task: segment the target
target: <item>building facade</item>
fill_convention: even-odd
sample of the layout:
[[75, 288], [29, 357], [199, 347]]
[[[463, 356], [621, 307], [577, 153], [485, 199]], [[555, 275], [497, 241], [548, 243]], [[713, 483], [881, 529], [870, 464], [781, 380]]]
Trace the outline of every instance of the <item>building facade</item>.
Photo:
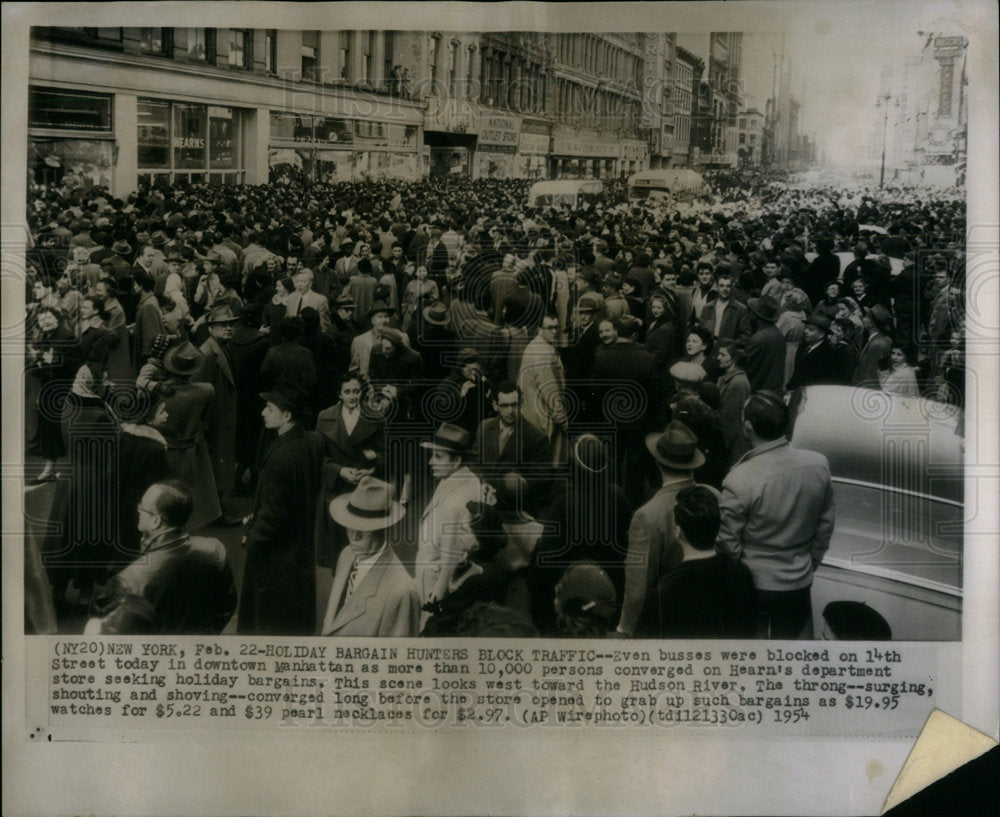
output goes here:
[[480, 33], [436, 31], [37, 27], [31, 32], [29, 68], [29, 171], [32, 181], [106, 186], [122, 196], [144, 183], [169, 182], [253, 184], [304, 179], [324, 182], [453, 174], [502, 178], [619, 178], [649, 167], [687, 164], [692, 131], [693, 81], [703, 70], [701, 58], [676, 47], [676, 34]]
[[705, 65], [706, 77], [696, 85], [692, 111], [692, 143], [696, 150], [692, 152], [691, 163], [708, 168], [731, 168], [737, 166], [737, 116], [743, 98], [742, 67], [742, 32], [711, 32], [696, 34], [678, 34], [677, 44], [700, 58]]
[[553, 122], [552, 142], [549, 160], [550, 178], [611, 178], [636, 172], [647, 167], [649, 154], [648, 142], [640, 137], [642, 98], [641, 92], [644, 64], [639, 35], [629, 34], [555, 34], [550, 41], [553, 45], [553, 80], [550, 106]]
[[692, 120], [697, 90], [700, 86], [704, 65], [703, 61], [685, 48], [676, 46], [672, 75], [673, 124], [670, 166], [679, 167], [691, 165], [692, 129]]
[[764, 115], [755, 108], [751, 108], [739, 113], [737, 129], [737, 151], [739, 167], [755, 167], [761, 165], [764, 128]]

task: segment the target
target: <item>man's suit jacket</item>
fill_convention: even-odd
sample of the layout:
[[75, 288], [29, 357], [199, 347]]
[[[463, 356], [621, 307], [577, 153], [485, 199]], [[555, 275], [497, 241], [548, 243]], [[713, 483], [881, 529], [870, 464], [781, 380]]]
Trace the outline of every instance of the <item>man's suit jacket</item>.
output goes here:
[[753, 335], [748, 343], [746, 373], [752, 389], [756, 391], [765, 389], [781, 394], [784, 386], [785, 374], [786, 340], [774, 324], [766, 324]]
[[478, 455], [480, 465], [493, 474], [508, 470], [523, 471], [530, 475], [541, 467], [551, 465], [551, 454], [548, 439], [538, 427], [523, 418], [519, 418], [515, 429], [502, 452], [499, 450], [500, 418], [494, 417], [483, 420], [477, 431], [473, 449]]
[[344, 598], [347, 582], [355, 557], [354, 550], [349, 547], [342, 551], [338, 560], [321, 634], [325, 636], [352, 637], [412, 637], [418, 634], [420, 614], [420, 603], [415, 585], [404, 567], [390, 547], [386, 545], [380, 557], [358, 583], [349, 597]]
[[630, 634], [634, 634], [645, 606], [647, 596], [664, 576], [679, 565], [683, 557], [681, 546], [671, 534], [668, 525], [679, 491], [696, 484], [693, 478], [688, 477], [664, 486], [644, 505], [637, 510], [632, 518], [628, 534], [628, 549], [625, 561], [625, 588], [619, 629]]
[[[666, 420], [663, 415], [665, 386], [655, 356], [642, 346], [631, 341], [621, 341], [597, 348], [592, 372], [596, 402], [601, 408], [602, 415], [613, 405], [625, 408], [624, 416], [605, 416], [606, 420], [614, 423], [620, 428], [636, 429]], [[645, 402], [645, 410], [635, 414], [633, 406]], [[635, 393], [636, 386], [641, 392], [642, 398]], [[619, 399], [612, 398], [617, 394]]]
[[[750, 339], [752, 332], [749, 310], [746, 306], [731, 298], [725, 305], [717, 338], [719, 340], [737, 339], [745, 343]], [[718, 300], [704, 306], [699, 324], [714, 334], [717, 315]]]
[[853, 376], [853, 384], [876, 389], [880, 388], [879, 367], [888, 358], [892, 344], [890, 338], [878, 331], [873, 331], [859, 355], [856, 367]]
[[824, 339], [816, 347], [811, 350], [804, 341], [797, 349], [793, 373], [788, 385], [789, 390], [801, 387], [818, 384], [829, 384], [842, 383], [842, 364], [841, 357], [833, 347]]
[[421, 601], [426, 600], [434, 586], [442, 563], [457, 564], [463, 554], [470, 552], [475, 547], [476, 539], [471, 527], [472, 516], [467, 506], [468, 501], [481, 501], [482, 486], [479, 479], [464, 465], [439, 483], [419, 522], [416, 568], [416, 579]]
[[290, 317], [300, 315], [301, 309], [308, 307], [316, 309], [319, 314], [321, 331], [329, 334], [332, 326], [329, 302], [328, 298], [313, 290], [309, 290], [303, 294], [295, 292], [290, 295], [286, 304], [285, 314]]
[[152, 342], [156, 335], [163, 332], [162, 315], [155, 295], [151, 291], [140, 295], [137, 307], [134, 330], [134, 342], [133, 365], [138, 369], [147, 359]]

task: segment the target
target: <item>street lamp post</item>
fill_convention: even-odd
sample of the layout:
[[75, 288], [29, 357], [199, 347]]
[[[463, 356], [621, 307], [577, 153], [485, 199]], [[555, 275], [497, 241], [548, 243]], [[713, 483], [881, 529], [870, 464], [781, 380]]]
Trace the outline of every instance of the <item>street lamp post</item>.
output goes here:
[[889, 101], [892, 94], [886, 93], [879, 96], [879, 101], [884, 109], [882, 150], [881, 155], [881, 164], [879, 190], [883, 189], [884, 185], [886, 151], [887, 133], [887, 123], [889, 108]]

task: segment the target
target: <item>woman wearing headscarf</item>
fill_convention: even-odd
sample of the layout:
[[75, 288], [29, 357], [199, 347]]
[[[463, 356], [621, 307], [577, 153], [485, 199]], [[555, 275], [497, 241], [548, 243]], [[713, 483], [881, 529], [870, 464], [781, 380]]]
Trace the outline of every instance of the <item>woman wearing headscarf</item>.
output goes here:
[[480, 356], [472, 347], [466, 347], [459, 351], [455, 368], [435, 389], [434, 405], [447, 412], [447, 416], [440, 416], [428, 419], [452, 422], [467, 430], [471, 437], [475, 435], [481, 421], [492, 412], [493, 386], [486, 378], [482, 369]]
[[140, 549], [140, 534], [136, 525], [137, 509], [141, 498], [150, 485], [174, 477], [167, 463], [167, 442], [160, 430], [167, 424], [168, 416], [164, 398], [157, 394], [147, 395], [132, 384], [126, 384], [109, 395], [109, 403], [119, 423], [117, 458], [118, 487], [117, 498], [117, 548], [121, 559], [128, 560], [135, 557]]
[[420, 355], [409, 347], [406, 336], [399, 330], [384, 326], [379, 340], [372, 349], [369, 364], [369, 375], [371, 386], [371, 399], [387, 422], [410, 419], [413, 415], [414, 409], [412, 399], [415, 385], [422, 378], [423, 366]]

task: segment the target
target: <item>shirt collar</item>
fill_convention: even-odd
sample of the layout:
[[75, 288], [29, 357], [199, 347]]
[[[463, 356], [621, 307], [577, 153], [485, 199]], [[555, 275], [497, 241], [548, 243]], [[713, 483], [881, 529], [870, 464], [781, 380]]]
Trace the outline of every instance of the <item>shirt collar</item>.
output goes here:
[[760, 454], [788, 445], [788, 439], [784, 435], [774, 440], [762, 444], [743, 455], [737, 464], [744, 462]]
[[151, 536], [144, 544], [143, 548], [143, 552], [150, 552], [156, 550], [160, 550], [175, 546], [184, 542], [188, 539], [188, 535], [184, 529], [179, 527], [171, 527], [160, 531]]

